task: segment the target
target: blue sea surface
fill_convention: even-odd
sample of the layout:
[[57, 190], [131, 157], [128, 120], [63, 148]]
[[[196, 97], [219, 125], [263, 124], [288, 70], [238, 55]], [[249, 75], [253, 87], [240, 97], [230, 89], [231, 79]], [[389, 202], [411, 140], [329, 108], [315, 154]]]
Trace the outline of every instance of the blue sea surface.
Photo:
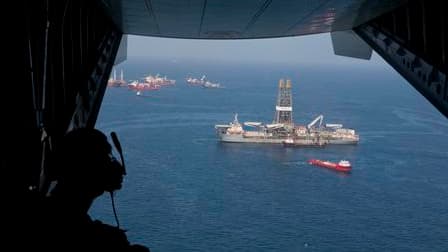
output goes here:
[[[131, 59], [121, 65], [128, 80], [159, 73], [177, 81], [176, 85], [162, 88], [139, 96], [125, 88], [107, 88], [97, 123], [98, 128], [107, 132], [116, 131], [124, 149], [128, 174], [122, 190], [116, 193], [116, 205], [121, 226], [126, 230], [131, 242], [147, 245], [153, 252], [162, 251], [448, 251], [448, 120], [388, 65], [370, 68], [357, 66], [347, 67], [328, 65], [319, 66], [313, 65], [244, 64], [216, 62], [158, 61]], [[273, 120], [279, 78], [291, 78], [293, 85], [294, 122], [306, 125], [321, 113], [326, 123], [341, 123], [346, 127], [356, 129], [361, 138], [357, 146], [330, 146], [323, 148], [288, 148], [278, 145], [219, 143], [213, 125], [231, 122], [234, 113], [238, 113], [240, 121], [258, 121], [269, 123]], [[310, 165], [305, 162], [311, 158], [335, 161], [346, 159], [353, 164], [352, 174], [343, 174]], [[91, 215], [108, 223], [115, 224], [108, 194], [95, 201]], [[223, 89], [210, 89], [188, 86], [185, 81], [186, 76], [200, 77], [204, 74], [212, 81], [222, 83]]]

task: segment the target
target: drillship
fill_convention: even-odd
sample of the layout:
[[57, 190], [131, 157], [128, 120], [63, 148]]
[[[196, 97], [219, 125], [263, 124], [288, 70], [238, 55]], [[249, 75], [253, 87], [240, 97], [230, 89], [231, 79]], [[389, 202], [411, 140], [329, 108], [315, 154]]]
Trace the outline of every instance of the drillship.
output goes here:
[[[244, 122], [242, 125], [238, 120], [238, 115], [235, 114], [233, 122], [223, 125], [214, 125], [218, 136], [222, 142], [247, 143], [267, 143], [282, 144], [287, 147], [304, 146], [324, 146], [328, 144], [357, 144], [359, 141], [359, 137], [353, 129], [343, 128], [343, 124], [323, 124], [323, 114], [317, 117], [307, 125], [294, 125], [292, 117], [292, 105], [291, 80], [284, 81], [282, 78], [279, 82], [279, 89], [277, 102], [274, 119], [272, 124], [264, 124], [260, 122]], [[254, 130], [245, 130], [243, 126], [254, 128]]]

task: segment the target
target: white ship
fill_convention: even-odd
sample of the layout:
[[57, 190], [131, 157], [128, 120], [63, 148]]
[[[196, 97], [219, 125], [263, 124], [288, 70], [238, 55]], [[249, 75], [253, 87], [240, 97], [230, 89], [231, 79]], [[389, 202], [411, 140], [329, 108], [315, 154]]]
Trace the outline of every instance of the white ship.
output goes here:
[[[324, 146], [328, 144], [358, 144], [359, 138], [354, 129], [344, 128], [342, 124], [323, 124], [323, 115], [320, 115], [307, 125], [295, 125], [292, 121], [292, 98], [290, 94], [291, 83], [288, 80], [286, 84], [281, 80], [279, 86], [279, 96], [278, 103], [276, 107], [276, 118], [272, 124], [264, 124], [260, 122], [251, 122], [239, 123], [237, 114], [235, 114], [233, 122], [226, 124], [215, 125], [216, 132], [222, 142], [249, 143], [266, 143], [283, 144], [288, 147], [301, 146]], [[244, 127], [251, 128], [251, 130], [245, 130]]]
[[[218, 136], [222, 142], [247, 143], [266, 143], [283, 144], [290, 147], [297, 146], [324, 146], [328, 144], [357, 144], [359, 141], [359, 135], [357, 135], [353, 129], [342, 128], [342, 124], [337, 124], [337, 126], [330, 124], [323, 126], [316, 127], [311, 123], [306, 126], [296, 126], [292, 127], [282, 124], [263, 124], [260, 122], [245, 122], [243, 125], [239, 123], [237, 115], [236, 113], [232, 123], [221, 125], [215, 125]], [[242, 125], [255, 128], [254, 130], [244, 130]], [[323, 118], [322, 115], [317, 118]]]
[[200, 79], [189, 77], [186, 80], [186, 81], [189, 85], [200, 86], [204, 87], [205, 88], [220, 88], [222, 84], [213, 82], [207, 80], [205, 75], [203, 75]]

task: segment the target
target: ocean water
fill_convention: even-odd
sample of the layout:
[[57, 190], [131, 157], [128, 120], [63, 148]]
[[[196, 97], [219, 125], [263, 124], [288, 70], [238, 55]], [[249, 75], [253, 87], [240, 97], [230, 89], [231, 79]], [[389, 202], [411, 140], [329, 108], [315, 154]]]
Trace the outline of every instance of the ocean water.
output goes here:
[[[116, 204], [120, 222], [132, 242], [147, 245], [153, 251], [448, 251], [448, 121], [389, 66], [367, 67], [355, 66], [351, 67], [299, 65], [241, 64], [233, 63], [131, 60], [122, 64], [126, 79], [138, 79], [149, 73], [165, 75], [177, 80], [177, 85], [146, 93], [142, 98], [124, 88], [107, 88], [97, 123], [98, 128], [107, 132], [116, 131], [124, 149], [128, 174], [122, 190], [116, 193]], [[361, 138], [357, 146], [330, 146], [323, 148], [286, 148], [277, 145], [227, 144], [218, 142], [213, 125], [232, 121], [234, 113], [238, 113], [240, 121], [272, 122], [277, 92], [277, 83], [280, 78], [291, 78], [293, 85], [294, 122], [305, 125], [322, 113], [326, 123], [341, 123], [347, 127], [356, 129]], [[347, 159], [351, 161], [354, 171], [347, 175], [306, 164], [309, 158], [334, 160]], [[105, 195], [96, 201], [91, 211], [92, 217], [115, 224], [109, 197]], [[188, 86], [184, 80], [189, 75], [199, 77], [205, 74], [212, 81], [220, 82], [225, 88], [209, 89]]]

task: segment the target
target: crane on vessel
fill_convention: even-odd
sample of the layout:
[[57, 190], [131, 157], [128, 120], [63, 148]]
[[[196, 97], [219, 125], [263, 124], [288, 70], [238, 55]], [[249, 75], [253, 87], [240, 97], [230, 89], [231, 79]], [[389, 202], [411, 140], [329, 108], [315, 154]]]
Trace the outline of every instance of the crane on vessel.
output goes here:
[[322, 125], [323, 119], [323, 115], [320, 115], [317, 117], [311, 122], [307, 125], [307, 129], [309, 132], [311, 128], [318, 122], [319, 122], [319, 129]]

